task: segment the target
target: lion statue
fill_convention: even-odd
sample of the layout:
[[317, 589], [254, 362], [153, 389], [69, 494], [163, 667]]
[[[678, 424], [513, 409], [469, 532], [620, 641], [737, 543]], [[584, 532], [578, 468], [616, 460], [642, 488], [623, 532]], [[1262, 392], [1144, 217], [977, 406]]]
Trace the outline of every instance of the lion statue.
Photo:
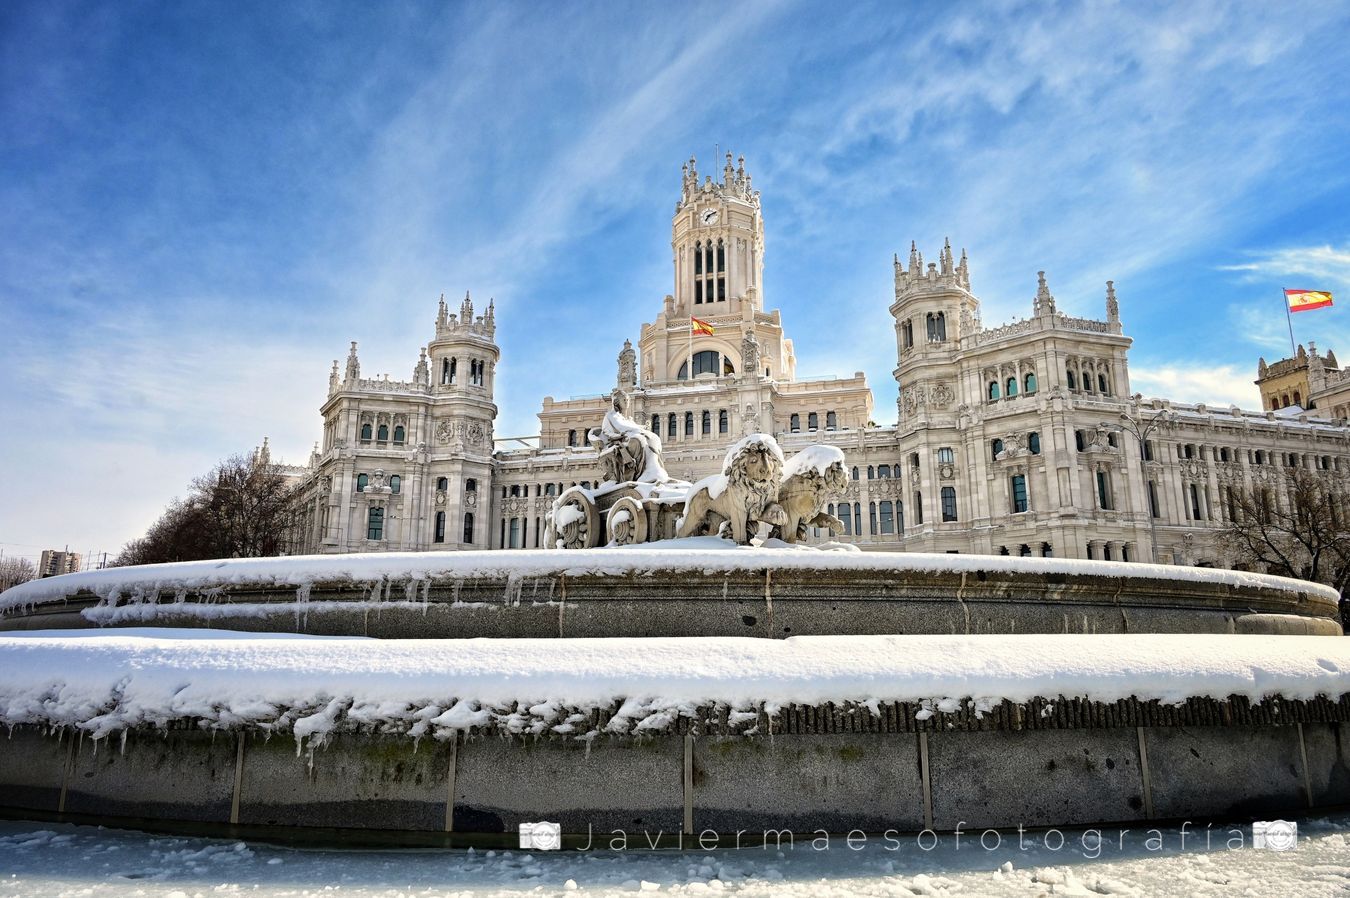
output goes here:
[[788, 521], [777, 501], [784, 460], [776, 441], [770, 435], [759, 433], [746, 436], [731, 447], [725, 456], [721, 473], [704, 479], [693, 485], [687, 496], [683, 514], [678, 523], [678, 536], [682, 538], [706, 533], [718, 535], [725, 524], [730, 530], [729, 536], [738, 544], [745, 545], [755, 536], [761, 522], [781, 526]]
[[834, 446], [812, 445], [803, 449], [785, 464], [778, 493], [778, 503], [786, 517], [785, 523], [773, 528], [770, 538], [779, 538], [788, 543], [795, 543], [805, 538], [809, 527], [822, 527], [837, 532], [843, 532], [843, 522], [823, 509], [830, 499], [841, 495], [848, 485], [849, 477], [846, 469], [844, 453]]

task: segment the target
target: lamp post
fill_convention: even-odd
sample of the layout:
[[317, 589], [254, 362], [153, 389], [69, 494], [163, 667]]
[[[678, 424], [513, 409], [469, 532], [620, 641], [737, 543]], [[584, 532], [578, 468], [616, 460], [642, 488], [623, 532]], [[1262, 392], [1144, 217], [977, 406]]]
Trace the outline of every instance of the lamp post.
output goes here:
[[[1121, 424], [1112, 424], [1108, 422], [1102, 422], [1101, 426], [1130, 432], [1136, 439], [1139, 445], [1142, 466], [1145, 461], [1146, 441], [1151, 433], [1158, 427], [1171, 419], [1171, 413], [1164, 408], [1148, 419], [1142, 429], [1137, 421], [1124, 411], [1119, 416]], [[1159, 561], [1154, 510], [1152, 504], [1156, 499], [1148, 493], [1147, 473], [1145, 470], [1146, 513], [1149, 525], [1152, 562], [1157, 565]]]

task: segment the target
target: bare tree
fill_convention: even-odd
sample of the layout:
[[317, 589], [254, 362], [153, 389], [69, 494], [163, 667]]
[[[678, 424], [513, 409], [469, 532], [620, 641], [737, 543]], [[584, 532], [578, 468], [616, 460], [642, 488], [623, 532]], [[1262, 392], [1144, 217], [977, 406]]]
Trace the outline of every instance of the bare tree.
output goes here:
[[1342, 594], [1342, 621], [1349, 609], [1343, 596], [1350, 581], [1350, 521], [1346, 487], [1333, 473], [1292, 467], [1282, 482], [1230, 488], [1226, 495], [1230, 520], [1222, 538], [1238, 562], [1267, 572], [1327, 584]]
[[173, 502], [142, 538], [129, 542], [112, 564], [122, 565], [232, 557], [261, 557], [281, 554], [289, 544], [294, 518], [291, 506], [292, 487], [269, 461], [256, 455], [234, 455], [191, 483], [188, 497]]
[[0, 560], [0, 592], [33, 579], [37, 576], [37, 571], [35, 566], [28, 558], [13, 557], [6, 559]]

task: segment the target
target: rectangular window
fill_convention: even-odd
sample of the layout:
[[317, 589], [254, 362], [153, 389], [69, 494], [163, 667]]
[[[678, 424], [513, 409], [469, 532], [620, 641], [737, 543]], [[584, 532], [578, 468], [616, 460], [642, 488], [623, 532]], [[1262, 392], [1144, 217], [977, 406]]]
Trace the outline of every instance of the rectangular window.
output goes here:
[[509, 548], [520, 548], [520, 519], [516, 517], [512, 517], [509, 523]]
[[942, 487], [940, 495], [941, 500], [942, 522], [953, 522], [957, 520], [956, 492], [954, 487]]
[[843, 535], [852, 535], [853, 531], [852, 520], [851, 507], [847, 502], [839, 505], [839, 517], [843, 525]]
[[1150, 513], [1153, 518], [1159, 518], [1160, 516], [1156, 484], [1154, 481], [1150, 480], [1148, 483], [1148, 496], [1150, 509]]
[[1193, 519], [1198, 520], [1204, 520], [1202, 512], [1201, 504], [1198, 486], [1192, 482], [1189, 487], [1192, 515]]
[[446, 513], [443, 511], [438, 511], [435, 516], [434, 543], [445, 543], [445, 531]]
[[384, 509], [379, 507], [369, 508], [368, 515], [368, 523], [367, 540], [383, 540]]
[[880, 522], [880, 533], [883, 535], [891, 535], [895, 533], [893, 503], [889, 500], [883, 500], [880, 504], [879, 508]]
[[945, 447], [937, 449], [937, 459], [939, 463], [945, 463], [949, 464], [954, 463], [954, 450], [949, 447]]
[[1026, 484], [1026, 479], [1024, 475], [1015, 475], [1011, 478], [1012, 508], [1013, 513], [1022, 513], [1028, 511], [1028, 504]]
[[1105, 471], [1098, 471], [1096, 475], [1099, 507], [1104, 510], [1112, 510], [1113, 506], [1108, 475]]
[[924, 521], [922, 496], [921, 492], [917, 491], [914, 493], [913, 510], [914, 518], [916, 525], [922, 525]]
[[874, 535], [878, 532], [877, 527], [877, 512], [876, 503], [869, 503], [869, 534]]

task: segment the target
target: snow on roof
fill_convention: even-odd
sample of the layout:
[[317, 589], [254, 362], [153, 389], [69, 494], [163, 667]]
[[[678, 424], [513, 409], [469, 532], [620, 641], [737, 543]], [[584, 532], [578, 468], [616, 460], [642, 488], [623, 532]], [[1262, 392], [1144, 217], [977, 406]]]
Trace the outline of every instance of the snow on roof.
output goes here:
[[728, 540], [708, 537], [631, 546], [576, 550], [519, 550], [377, 553], [210, 560], [83, 571], [29, 582], [0, 593], [0, 611], [59, 601], [82, 591], [110, 600], [129, 595], [174, 594], [233, 586], [304, 588], [316, 583], [488, 579], [590, 575], [622, 576], [696, 571], [713, 574], [749, 572], [836, 571], [890, 572], [901, 578], [907, 573], [958, 572], [1069, 574], [1157, 579], [1303, 592], [1336, 602], [1340, 595], [1330, 587], [1294, 579], [1240, 571], [1152, 564], [1006, 556], [888, 552], [832, 552], [806, 546], [764, 548], [738, 546]]
[[1309, 699], [1350, 693], [1350, 640], [1340, 637], [1202, 635], [810, 636], [777, 640], [737, 637], [550, 639], [397, 640], [146, 629], [115, 631], [44, 631], [0, 636], [0, 725], [74, 726], [98, 738], [132, 727], [186, 723], [211, 730], [248, 726], [293, 733], [298, 740], [353, 728], [442, 737], [474, 727], [494, 726], [512, 732], [579, 734], [590, 724], [569, 715], [622, 704], [609, 732], [661, 729], [681, 713], [716, 703], [738, 709], [832, 702], [929, 702], [943, 711], [968, 698], [980, 706], [1062, 696], [1108, 702], [1131, 698], [1177, 703], [1192, 697]]

